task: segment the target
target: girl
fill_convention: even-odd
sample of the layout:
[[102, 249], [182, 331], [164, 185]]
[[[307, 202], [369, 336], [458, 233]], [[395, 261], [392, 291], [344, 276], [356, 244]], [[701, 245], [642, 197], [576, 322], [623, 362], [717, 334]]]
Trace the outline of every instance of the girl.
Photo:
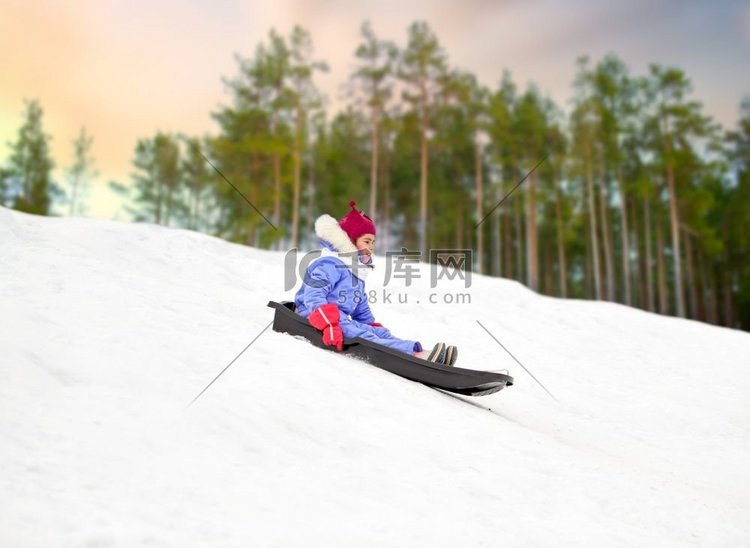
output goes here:
[[330, 215], [324, 214], [315, 221], [316, 235], [321, 239], [322, 253], [307, 269], [303, 283], [295, 296], [296, 312], [308, 319], [309, 323], [322, 332], [324, 344], [342, 350], [343, 340], [358, 337], [438, 364], [453, 365], [457, 358], [457, 348], [438, 342], [431, 351], [425, 351], [418, 341], [400, 339], [393, 336], [388, 329], [377, 323], [369, 307], [364, 282], [372, 265], [372, 257], [376, 231], [374, 223], [368, 216], [355, 208], [356, 202], [350, 201], [351, 211], [338, 222]]

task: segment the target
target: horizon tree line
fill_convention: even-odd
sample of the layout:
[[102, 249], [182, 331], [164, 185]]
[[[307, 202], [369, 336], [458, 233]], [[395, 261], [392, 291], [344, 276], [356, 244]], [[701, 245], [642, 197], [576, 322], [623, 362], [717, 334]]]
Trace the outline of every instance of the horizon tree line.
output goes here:
[[[237, 74], [223, 80], [232, 102], [212, 113], [219, 132], [203, 138], [161, 132], [136, 142], [131, 183], [110, 183], [127, 201], [132, 220], [194, 229], [253, 246], [267, 248], [314, 247], [311, 225], [320, 212], [340, 213], [351, 197], [377, 221], [382, 249], [406, 247], [419, 250], [426, 261], [429, 248], [473, 249], [475, 272], [514, 279], [545, 295], [615, 301], [655, 312], [750, 330], [750, 98], [744, 98], [737, 128], [725, 132], [692, 96], [692, 83], [681, 69], [653, 64], [645, 75], [634, 75], [614, 53], [594, 62], [585, 56], [577, 60], [571, 111], [567, 114], [533, 85], [521, 92], [506, 71], [495, 89], [481, 84], [473, 74], [449, 66], [447, 54], [426, 22], [410, 24], [403, 46], [378, 38], [369, 23], [362, 24], [360, 41], [353, 53], [356, 63], [347, 83], [349, 104], [329, 116], [314, 77], [328, 66], [315, 57], [312, 36], [298, 25], [286, 37], [272, 29], [250, 57], [236, 56]], [[62, 199], [61, 187], [49, 179], [52, 166], [38, 102], [31, 102], [8, 165], [0, 172], [3, 205], [47, 215], [53, 202]], [[78, 187], [92, 177], [91, 138], [83, 130], [76, 142], [76, 163], [69, 171], [69, 200], [79, 194]], [[497, 210], [491, 210], [523, 180]], [[239, 198], [235, 187], [253, 206]]]

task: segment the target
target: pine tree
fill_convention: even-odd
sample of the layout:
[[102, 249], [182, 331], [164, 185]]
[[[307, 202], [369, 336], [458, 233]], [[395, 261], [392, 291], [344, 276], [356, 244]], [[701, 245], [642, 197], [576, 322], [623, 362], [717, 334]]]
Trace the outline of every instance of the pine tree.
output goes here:
[[211, 231], [210, 217], [214, 206], [208, 193], [212, 188], [212, 174], [203, 156], [203, 146], [198, 138], [185, 138], [184, 142], [186, 150], [180, 166], [180, 171], [182, 179], [182, 186], [186, 194], [184, 200], [185, 208], [185, 225], [193, 230]]
[[8, 207], [12, 202], [10, 195], [10, 191], [12, 183], [12, 173], [10, 169], [6, 167], [0, 166], [0, 205]]
[[12, 151], [6, 177], [6, 184], [9, 188], [8, 201], [14, 209], [41, 215], [49, 215], [53, 199], [61, 193], [59, 187], [52, 181], [51, 174], [54, 164], [49, 151], [50, 136], [43, 132], [43, 110], [37, 99], [25, 103], [24, 121], [18, 132], [17, 142], [10, 144]]
[[291, 237], [291, 246], [297, 248], [299, 239], [299, 228], [300, 200], [302, 172], [302, 159], [307, 146], [307, 136], [308, 118], [311, 112], [322, 107], [322, 95], [313, 82], [314, 71], [328, 71], [328, 66], [324, 62], [312, 60], [313, 50], [312, 40], [309, 32], [296, 25], [290, 38], [289, 60], [289, 83], [290, 107], [293, 114], [293, 139], [291, 148], [293, 169], [293, 187]]
[[[219, 233], [233, 240], [264, 247], [278, 241], [283, 231], [281, 222], [282, 178], [282, 158], [290, 149], [285, 137], [289, 133], [279, 113], [286, 95], [282, 84], [287, 71], [288, 53], [283, 39], [273, 30], [269, 34], [270, 45], [259, 44], [253, 57], [248, 59], [236, 55], [239, 71], [237, 77], [224, 81], [232, 93], [232, 104], [212, 114], [220, 127], [219, 136], [209, 140], [208, 148], [216, 167], [258, 211], [248, 206], [224, 180], [217, 181], [215, 194], [220, 213], [216, 227]], [[265, 213], [263, 218], [258, 212]]]
[[[516, 150], [517, 144], [513, 137], [512, 119], [516, 101], [516, 89], [509, 73], [505, 70], [499, 87], [490, 97], [487, 109], [488, 121], [488, 131], [490, 139], [490, 155], [492, 164], [498, 166], [499, 175], [496, 182], [495, 195], [496, 204], [501, 201], [516, 183], [515, 176], [519, 170], [516, 160], [518, 155]], [[501, 210], [494, 212], [493, 217], [499, 221], [493, 231], [493, 236], [496, 240], [494, 248], [497, 255], [497, 275], [502, 275], [513, 278], [513, 242], [511, 238], [513, 203], [504, 204]]]
[[[513, 134], [518, 143], [519, 157], [519, 162], [526, 172], [530, 171], [537, 163], [547, 155], [546, 138], [547, 127], [543, 104], [537, 90], [532, 86], [519, 100], [514, 113]], [[538, 173], [535, 169], [530, 175], [526, 185], [526, 248], [525, 252], [526, 260], [527, 286], [536, 291], [539, 287], [539, 265], [538, 210], [539, 206], [537, 198], [538, 186]]]
[[137, 170], [133, 175], [135, 195], [133, 198], [138, 207], [135, 211], [135, 220], [151, 222], [168, 226], [173, 217], [179, 217], [183, 204], [179, 201], [180, 186], [181, 182], [179, 164], [180, 153], [176, 138], [170, 135], [158, 132], [153, 139], [140, 139], [136, 146], [136, 154], [133, 163]]
[[575, 106], [571, 114], [572, 152], [575, 158], [572, 174], [584, 182], [582, 186], [585, 206], [587, 213], [587, 228], [589, 236], [587, 255], [590, 259], [590, 265], [586, 266], [585, 271], [590, 271], [593, 282], [593, 295], [596, 300], [601, 300], [604, 294], [601, 278], [599, 234], [599, 222], [597, 213], [594, 176], [597, 159], [597, 124], [596, 103], [592, 97], [588, 66], [589, 60], [586, 56], [577, 60], [578, 72], [574, 85], [576, 91]]
[[285, 38], [273, 29], [269, 33], [269, 45], [262, 44], [257, 47], [255, 58], [248, 62], [241, 59], [241, 75], [234, 88], [239, 98], [252, 97], [252, 104], [268, 117], [268, 123], [265, 133], [259, 136], [264, 141], [263, 146], [268, 149], [271, 162], [273, 193], [272, 223], [278, 230], [270, 234], [278, 246], [284, 228], [282, 223], [283, 175], [283, 162], [291, 150], [291, 136], [294, 132], [288, 115], [291, 99], [288, 83], [290, 68], [290, 53], [289, 46]]
[[750, 209], [748, 205], [750, 201], [750, 95], [741, 102], [741, 117], [735, 130], [728, 132], [726, 137], [729, 145], [729, 160], [731, 161], [736, 183], [727, 187], [725, 191], [726, 196], [724, 217], [729, 228], [728, 237], [728, 245], [730, 252], [732, 276], [736, 292], [737, 324], [744, 329], [750, 329]]
[[398, 73], [407, 88], [402, 97], [408, 102], [412, 104], [419, 123], [419, 158], [419, 247], [423, 257], [428, 256], [428, 215], [429, 147], [428, 143], [431, 124], [431, 112], [435, 105], [437, 96], [440, 91], [441, 83], [446, 73], [446, 57], [436, 37], [426, 22], [416, 22], [409, 27], [407, 46], [403, 52]]
[[68, 170], [69, 198], [69, 216], [84, 215], [86, 211], [85, 200], [89, 189], [91, 179], [96, 177], [98, 173], [93, 167], [93, 158], [90, 154], [91, 146], [94, 138], [87, 134], [85, 128], [81, 128], [79, 135], [73, 142], [74, 150], [74, 163]]
[[664, 180], [669, 200], [669, 214], [671, 238], [671, 247], [676, 314], [680, 317], [686, 317], [680, 222], [680, 198], [677, 187], [684, 187], [686, 179], [678, 180], [676, 170], [681, 155], [691, 155], [697, 139], [708, 138], [716, 129], [710, 120], [701, 113], [702, 107], [698, 102], [688, 101], [687, 97], [691, 91], [691, 83], [683, 71], [675, 68], [665, 68], [652, 64], [647, 82], [648, 97], [651, 103], [647, 126], [653, 136], [652, 151], [658, 157], [663, 168]]
[[[546, 137], [545, 137], [548, 159], [541, 168], [542, 172], [546, 173], [553, 191], [547, 201], [554, 204], [554, 238], [556, 245], [557, 256], [558, 288], [556, 294], [563, 298], [568, 296], [568, 280], [569, 274], [566, 247], [570, 238], [570, 228], [571, 206], [568, 199], [564, 194], [563, 189], [565, 158], [567, 151], [568, 142], [562, 127], [562, 114], [551, 101], [547, 100], [545, 106], [546, 126]], [[552, 214], [547, 214], [547, 223], [552, 226]], [[552, 266], [549, 262], [547, 268], [549, 272], [553, 271]]]
[[383, 114], [392, 95], [393, 87], [392, 79], [398, 54], [398, 50], [393, 43], [377, 38], [369, 22], [365, 22], [361, 28], [362, 42], [355, 51], [355, 57], [361, 62], [356, 68], [351, 77], [358, 84], [361, 100], [370, 110], [370, 175], [369, 214], [373, 220], [377, 222], [378, 212], [378, 201], [377, 196], [380, 154], [381, 130], [381, 121]]
[[[635, 95], [637, 88], [622, 61], [613, 54], [609, 54], [594, 68], [590, 75], [592, 81], [593, 95], [597, 106], [599, 122], [599, 138], [602, 144], [603, 176], [601, 180], [602, 189], [608, 194], [616, 195], [619, 206], [619, 225], [621, 249], [623, 301], [628, 305], [632, 303], [630, 263], [630, 231], [628, 225], [628, 194], [623, 176], [623, 162], [622, 145], [629, 133], [634, 132], [633, 117], [635, 110]], [[609, 277], [610, 299], [615, 299], [614, 266], [608, 268]], [[603, 204], [602, 211], [609, 211], [609, 204]], [[613, 261], [612, 253], [609, 252], [609, 262]], [[609, 233], [604, 231], [605, 236]]]
[[342, 201], [342, 196], [347, 196], [359, 201], [367, 194], [368, 152], [368, 125], [366, 119], [362, 113], [351, 106], [335, 116], [327, 130], [318, 130], [318, 137], [314, 146], [316, 191], [315, 202], [320, 211], [325, 211], [335, 215], [337, 211], [343, 215], [342, 207], [346, 207], [346, 201]]

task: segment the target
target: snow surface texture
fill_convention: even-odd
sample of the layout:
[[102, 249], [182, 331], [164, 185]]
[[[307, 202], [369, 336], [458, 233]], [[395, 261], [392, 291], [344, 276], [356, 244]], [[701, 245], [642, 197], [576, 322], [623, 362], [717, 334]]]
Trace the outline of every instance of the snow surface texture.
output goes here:
[[[408, 292], [410, 305], [372, 303], [375, 317], [398, 335], [420, 339], [426, 346], [442, 339], [460, 346], [459, 365], [480, 369], [509, 369], [517, 385], [485, 398], [465, 398], [447, 395], [269, 329], [188, 409], [187, 405], [273, 318], [265, 302], [293, 297], [282, 289], [284, 254], [247, 248], [188, 231], [95, 220], [34, 217], [0, 208], [0, 547], [259, 546], [737, 546], [750, 544], [750, 334], [647, 313], [619, 305], [542, 297], [512, 281], [475, 276], [468, 291], [458, 279], [430, 290], [427, 266], [409, 288], [401, 278], [387, 285], [393, 296]], [[558, 399], [553, 401], [475, 322], [479, 319]], [[472, 304], [429, 304], [429, 293], [470, 292]], [[384, 260], [378, 257], [367, 287], [382, 291]]]

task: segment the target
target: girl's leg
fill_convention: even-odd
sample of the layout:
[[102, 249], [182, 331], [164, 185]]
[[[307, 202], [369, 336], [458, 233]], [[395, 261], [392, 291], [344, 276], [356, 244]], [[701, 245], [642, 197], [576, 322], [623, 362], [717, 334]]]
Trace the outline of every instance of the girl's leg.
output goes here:
[[380, 336], [378, 332], [383, 333], [383, 329], [369, 326], [341, 318], [340, 322], [340, 326], [344, 335], [345, 339], [360, 337], [364, 339], [410, 355], [414, 354], [415, 350], [421, 350], [421, 346], [417, 341], [400, 339], [393, 336], [387, 337]]

